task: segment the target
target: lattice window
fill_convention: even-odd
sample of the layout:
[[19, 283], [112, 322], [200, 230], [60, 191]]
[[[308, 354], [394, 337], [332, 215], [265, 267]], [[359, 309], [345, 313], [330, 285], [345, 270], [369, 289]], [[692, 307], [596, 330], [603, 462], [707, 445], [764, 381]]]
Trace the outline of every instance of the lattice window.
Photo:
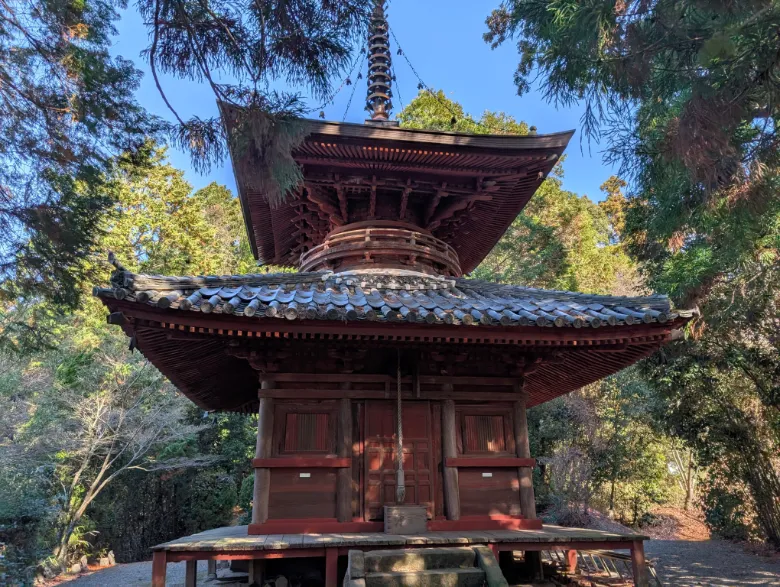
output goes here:
[[310, 452], [327, 453], [329, 449], [328, 435], [329, 427], [329, 414], [321, 413], [287, 413], [286, 418], [284, 452], [291, 453]]
[[464, 452], [468, 453], [477, 452], [487, 453], [492, 452], [506, 452], [506, 443], [503, 417], [499, 415], [464, 415], [463, 420], [463, 440]]

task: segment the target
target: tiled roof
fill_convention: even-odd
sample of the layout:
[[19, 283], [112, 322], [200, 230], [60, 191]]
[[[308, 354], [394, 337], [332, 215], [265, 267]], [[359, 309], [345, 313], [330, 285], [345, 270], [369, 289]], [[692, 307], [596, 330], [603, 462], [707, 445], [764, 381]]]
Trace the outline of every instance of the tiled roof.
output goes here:
[[285, 273], [230, 276], [171, 277], [138, 274], [118, 269], [112, 276], [110, 288], [95, 288], [95, 296], [113, 298], [170, 310], [243, 316], [248, 319], [319, 320], [400, 322], [475, 326], [486, 325], [591, 328], [667, 321], [691, 314], [673, 311], [668, 297], [658, 295], [642, 297], [608, 296], [538, 289], [473, 280], [444, 278], [406, 271], [383, 270], [349, 273]]

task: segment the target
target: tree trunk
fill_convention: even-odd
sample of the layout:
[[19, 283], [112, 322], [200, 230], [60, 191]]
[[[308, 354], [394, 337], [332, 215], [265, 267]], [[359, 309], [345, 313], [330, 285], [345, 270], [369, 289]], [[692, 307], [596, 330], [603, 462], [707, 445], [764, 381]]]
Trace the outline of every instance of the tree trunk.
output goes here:
[[614, 474], [611, 480], [611, 486], [610, 493], [608, 515], [609, 513], [610, 518], [614, 519], [615, 515], [614, 507], [615, 503], [615, 494], [616, 482]]
[[696, 480], [695, 475], [695, 469], [692, 451], [689, 451], [689, 459], [685, 484], [686, 488], [686, 493], [684, 505], [684, 510], [688, 511], [689, 510], [694, 497], [695, 485]]

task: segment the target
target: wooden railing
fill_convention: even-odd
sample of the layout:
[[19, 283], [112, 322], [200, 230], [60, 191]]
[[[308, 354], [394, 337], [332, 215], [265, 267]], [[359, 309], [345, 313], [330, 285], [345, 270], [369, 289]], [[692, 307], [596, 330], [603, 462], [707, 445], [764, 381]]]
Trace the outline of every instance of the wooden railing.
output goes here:
[[432, 235], [417, 231], [398, 222], [398, 227], [381, 226], [356, 228], [342, 227], [327, 236], [324, 242], [301, 255], [300, 264], [301, 271], [316, 271], [328, 269], [343, 271], [365, 268], [404, 268], [457, 277], [461, 276], [460, 264], [457, 253], [451, 246]]

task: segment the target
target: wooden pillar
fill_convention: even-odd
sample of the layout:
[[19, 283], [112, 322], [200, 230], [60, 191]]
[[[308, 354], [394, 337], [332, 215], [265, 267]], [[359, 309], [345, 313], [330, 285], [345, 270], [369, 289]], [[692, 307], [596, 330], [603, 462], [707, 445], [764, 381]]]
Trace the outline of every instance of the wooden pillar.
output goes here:
[[567, 573], [571, 574], [575, 574], [577, 570], [578, 565], [577, 550], [569, 550], [565, 551], [565, 555], [567, 568]]
[[265, 567], [265, 560], [261, 559], [254, 559], [249, 561], [248, 570], [248, 583], [249, 587], [255, 586], [262, 587], [263, 583]]
[[197, 583], [197, 560], [187, 560], [185, 568], [185, 587], [196, 587]]
[[[262, 397], [262, 390], [273, 388], [274, 382], [262, 381], [259, 402], [257, 443], [256, 444], [256, 458], [270, 458], [271, 454], [274, 422], [274, 402], [272, 398]], [[271, 472], [269, 468], [255, 468], [254, 481], [252, 524], [261, 524], [266, 522], [268, 518], [268, 509]]]
[[163, 550], [159, 550], [153, 552], [152, 575], [152, 587], [165, 587], [166, 583], [167, 561], [167, 552]]
[[326, 548], [326, 555], [325, 582], [325, 587], [338, 587], [338, 548]]
[[217, 562], [214, 558], [207, 561], [207, 568], [208, 580], [217, 580]]
[[[337, 452], [338, 458], [352, 458], [352, 401], [348, 398], [342, 398], [339, 404], [338, 431], [339, 429]], [[351, 468], [338, 468], [337, 473], [337, 521], [342, 522], [349, 522], [353, 519], [352, 502], [352, 472]], [[350, 389], [350, 383], [342, 383], [342, 389]]]
[[632, 544], [631, 553], [632, 571], [635, 587], [648, 587], [649, 584], [648, 571], [645, 558], [643, 540], [635, 540]]
[[[516, 449], [517, 456], [521, 458], [531, 458], [528, 434], [528, 429], [526, 407], [526, 403], [527, 397], [525, 393], [521, 393], [521, 400], [514, 403], [514, 429]], [[522, 516], [527, 519], [536, 519], [535, 499], [533, 485], [533, 469], [530, 467], [518, 467], [520, 507]]]
[[[442, 451], [444, 460], [457, 457], [456, 421], [454, 400], [444, 400], [442, 406]], [[460, 505], [458, 471], [456, 467], [450, 467], [445, 464], [443, 468], [443, 484], [445, 504], [445, 513], [448, 520], [460, 520]], [[445, 391], [452, 391], [452, 385], [444, 385]]]
[[[514, 403], [514, 429], [516, 453], [519, 458], [531, 458], [528, 432], [527, 413], [527, 396], [522, 387], [524, 383], [520, 382], [515, 385], [521, 399]], [[520, 508], [522, 516], [526, 519], [536, 519], [535, 499], [533, 485], [533, 469], [529, 467], [518, 467]], [[541, 579], [543, 574], [540, 553], [535, 551], [526, 551], [525, 556], [526, 562], [534, 578]]]

